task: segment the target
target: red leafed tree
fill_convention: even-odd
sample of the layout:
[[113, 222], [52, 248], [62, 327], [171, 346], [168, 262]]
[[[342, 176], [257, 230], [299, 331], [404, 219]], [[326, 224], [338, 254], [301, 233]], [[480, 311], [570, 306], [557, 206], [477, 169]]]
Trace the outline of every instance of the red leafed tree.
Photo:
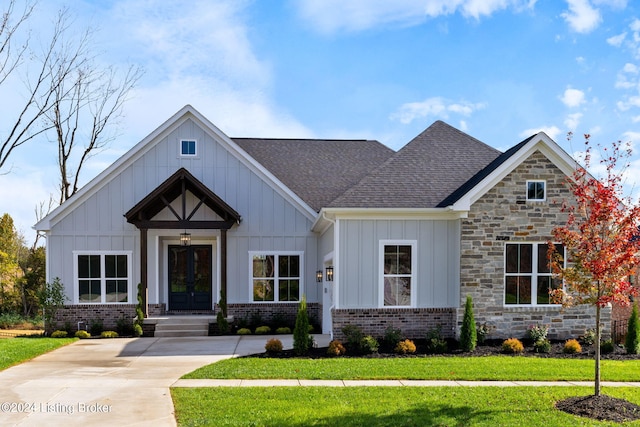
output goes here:
[[563, 211], [568, 213], [567, 223], [552, 230], [555, 241], [564, 244], [568, 261], [565, 267], [561, 254], [556, 253], [553, 243], [548, 244], [553, 272], [564, 281], [564, 287], [552, 291], [552, 301], [568, 306], [575, 304], [590, 304], [596, 308], [595, 396], [600, 396], [600, 348], [601, 330], [600, 317], [601, 309], [609, 304], [629, 305], [631, 296], [637, 293], [628, 278], [634, 267], [638, 265], [640, 244], [639, 228], [640, 220], [640, 207], [623, 194], [623, 175], [629, 165], [631, 151], [620, 142], [613, 143], [611, 148], [601, 148], [602, 158], [600, 162], [604, 169], [603, 176], [597, 179], [587, 172], [591, 164], [592, 148], [589, 135], [585, 135], [586, 152], [583, 167], [577, 167], [569, 184], [574, 197], [574, 201], [565, 201]]

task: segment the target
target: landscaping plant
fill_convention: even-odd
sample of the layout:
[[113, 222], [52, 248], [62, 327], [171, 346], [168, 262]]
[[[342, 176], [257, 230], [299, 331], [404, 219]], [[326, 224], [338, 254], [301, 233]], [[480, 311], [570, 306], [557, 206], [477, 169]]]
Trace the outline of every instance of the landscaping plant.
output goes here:
[[307, 312], [306, 299], [304, 295], [303, 295], [300, 301], [296, 318], [295, 326], [293, 334], [293, 346], [295, 354], [300, 355], [306, 354], [311, 346], [313, 339], [309, 332], [309, 320]]
[[467, 295], [466, 300], [462, 326], [460, 332], [460, 345], [462, 350], [466, 352], [471, 352], [476, 348], [477, 342], [477, 334], [473, 311], [472, 299], [471, 295]]
[[266, 352], [272, 355], [275, 354], [279, 353], [283, 351], [283, 346], [282, 342], [278, 339], [274, 338], [268, 340], [265, 346], [265, 348]]
[[[638, 293], [628, 280], [631, 272], [640, 262], [640, 241], [637, 237], [640, 220], [640, 207], [623, 194], [622, 177], [629, 165], [631, 151], [618, 142], [613, 144], [612, 148], [601, 148], [601, 163], [606, 173], [601, 181], [586, 172], [590, 165], [592, 150], [588, 135], [584, 135], [586, 148], [583, 167], [577, 166], [569, 183], [574, 201], [564, 201], [562, 211], [568, 215], [565, 226], [556, 227], [552, 232], [554, 240], [564, 246], [569, 263], [565, 266], [563, 255], [549, 242], [549, 255], [554, 278], [563, 280], [564, 286], [559, 286], [551, 292], [551, 301], [566, 306], [574, 304], [588, 304], [595, 307], [595, 342], [599, 343], [601, 339], [601, 309], [613, 303], [627, 306], [630, 302], [630, 296]], [[595, 396], [600, 396], [600, 345], [595, 345]]]
[[625, 349], [628, 354], [640, 354], [640, 320], [638, 314], [638, 310], [637, 303], [634, 303], [630, 317], [628, 323], [627, 334], [625, 338]]
[[521, 341], [516, 338], [509, 338], [502, 343], [502, 349], [503, 353], [510, 354], [520, 354], [524, 352], [524, 347]]
[[395, 348], [394, 351], [399, 354], [412, 354], [416, 352], [416, 347], [413, 341], [408, 339], [406, 339], [406, 340], [398, 342], [398, 343]]
[[343, 355], [347, 352], [345, 348], [339, 340], [332, 340], [329, 344], [327, 351], [327, 354], [331, 356], [338, 356]]
[[576, 354], [581, 352], [582, 350], [581, 346], [577, 340], [573, 339], [570, 339], [565, 342], [565, 344], [563, 348], [563, 352], [569, 354]]

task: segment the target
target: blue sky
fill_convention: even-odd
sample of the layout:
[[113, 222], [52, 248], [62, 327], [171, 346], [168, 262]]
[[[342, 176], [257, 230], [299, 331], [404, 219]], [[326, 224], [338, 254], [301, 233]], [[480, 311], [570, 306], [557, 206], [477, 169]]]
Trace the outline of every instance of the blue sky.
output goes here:
[[[138, 64], [146, 71], [125, 107], [125, 117], [118, 127], [118, 138], [86, 167], [81, 181], [87, 182], [183, 106], [190, 103], [229, 136], [349, 138], [374, 138], [397, 150], [438, 118], [503, 151], [541, 129], [572, 154], [582, 148], [582, 134], [591, 133], [593, 142], [605, 144], [620, 140], [640, 145], [640, 5], [626, 0], [345, 0], [249, 1], [245, 0], [189, 1], [76, 0], [72, 2], [50, 0], [41, 2], [34, 18], [34, 34], [44, 38], [53, 13], [66, 3], [75, 17], [74, 31], [90, 26], [98, 30], [93, 38], [101, 61], [124, 68], [129, 64]], [[0, 212], [9, 212], [29, 239], [36, 204], [56, 190], [55, 146], [43, 139], [21, 148], [13, 154], [10, 173], [0, 176]], [[11, 120], [11, 99], [19, 95], [19, 87], [0, 87], [0, 133]], [[635, 155], [628, 182], [640, 175], [640, 155]], [[570, 130], [576, 135], [571, 146], [565, 139]]]

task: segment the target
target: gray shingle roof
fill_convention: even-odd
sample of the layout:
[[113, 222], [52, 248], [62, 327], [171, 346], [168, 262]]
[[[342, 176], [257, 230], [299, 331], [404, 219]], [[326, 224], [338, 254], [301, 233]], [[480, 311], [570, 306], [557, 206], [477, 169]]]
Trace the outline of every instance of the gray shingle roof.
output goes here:
[[234, 142], [260, 163], [316, 211], [329, 205], [332, 200], [357, 183], [365, 176], [393, 155], [394, 151], [377, 141], [367, 140], [288, 139], [240, 138], [231, 138]]
[[329, 207], [396, 208], [428, 208], [435, 207], [452, 193], [498, 157], [501, 152], [441, 121], [437, 121], [429, 127], [371, 173], [330, 203]]

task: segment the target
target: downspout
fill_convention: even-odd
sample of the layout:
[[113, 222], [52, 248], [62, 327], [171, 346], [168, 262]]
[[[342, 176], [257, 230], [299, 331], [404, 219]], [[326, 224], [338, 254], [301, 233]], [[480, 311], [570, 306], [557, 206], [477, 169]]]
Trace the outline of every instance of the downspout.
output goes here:
[[[322, 211], [322, 218], [334, 225], [334, 246], [333, 251], [334, 257], [333, 264], [334, 270], [332, 300], [332, 304], [329, 308], [329, 314], [335, 307], [335, 301], [337, 298], [337, 287], [338, 283], [336, 279], [340, 276], [335, 273], [339, 270], [336, 262], [338, 258], [337, 254], [338, 254], [337, 246], [338, 240], [337, 226], [337, 221], [332, 219], [327, 216], [326, 211]], [[330, 337], [332, 341], [334, 337], [333, 330], [333, 319], [331, 315], [331, 319]]]

